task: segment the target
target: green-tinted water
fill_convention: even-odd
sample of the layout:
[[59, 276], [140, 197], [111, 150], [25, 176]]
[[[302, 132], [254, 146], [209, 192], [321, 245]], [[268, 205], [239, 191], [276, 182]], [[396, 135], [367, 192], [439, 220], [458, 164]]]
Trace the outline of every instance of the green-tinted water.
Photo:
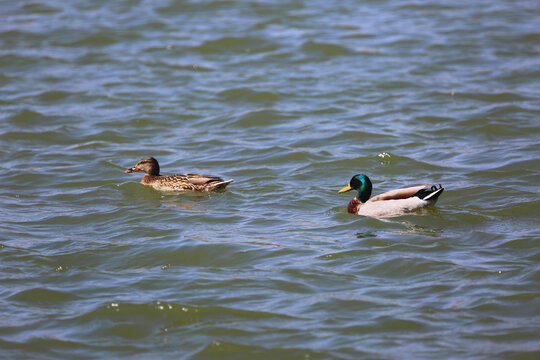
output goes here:
[[[404, 1], [282, 1], [28, 1], [0, 2], [0, 149], [3, 184], [0, 194], [0, 265], [1, 275], [0, 358], [317, 359], [411, 359], [440, 357], [463, 359], [535, 359], [540, 357], [539, 177], [540, 59], [540, 9], [535, 1], [424, 2]], [[352, 195], [336, 193], [356, 172], [370, 175], [376, 192], [434, 181], [447, 187], [436, 207], [399, 217], [378, 219], [348, 215], [345, 207]], [[235, 179], [226, 192], [200, 196], [163, 194], [138, 184], [141, 175], [122, 173], [146, 155], [159, 159], [163, 173], [201, 172]]]

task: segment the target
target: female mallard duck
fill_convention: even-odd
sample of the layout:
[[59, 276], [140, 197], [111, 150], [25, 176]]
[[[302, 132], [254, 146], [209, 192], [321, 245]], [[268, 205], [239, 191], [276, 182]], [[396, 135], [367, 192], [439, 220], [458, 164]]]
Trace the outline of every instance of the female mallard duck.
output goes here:
[[385, 216], [396, 215], [431, 205], [435, 204], [438, 198], [445, 189], [439, 184], [432, 183], [413, 187], [393, 190], [383, 193], [370, 198], [372, 190], [372, 184], [367, 175], [359, 174], [352, 177], [348, 185], [339, 191], [340, 193], [352, 190], [358, 190], [358, 195], [349, 202], [348, 207], [348, 212], [356, 215], [373, 216]]
[[170, 191], [212, 191], [224, 189], [230, 183], [234, 181], [231, 179], [225, 181], [219, 177], [196, 174], [180, 174], [168, 176], [160, 175], [160, 168], [157, 160], [152, 157], [145, 157], [138, 162], [134, 167], [125, 170], [125, 173], [143, 171], [147, 174], [141, 179], [141, 184], [151, 186], [157, 190]]

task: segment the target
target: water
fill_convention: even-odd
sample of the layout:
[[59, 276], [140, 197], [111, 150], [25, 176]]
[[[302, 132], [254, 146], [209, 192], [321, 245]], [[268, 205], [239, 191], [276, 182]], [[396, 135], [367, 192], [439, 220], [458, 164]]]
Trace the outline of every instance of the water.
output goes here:
[[[410, 359], [443, 357], [457, 359], [536, 359], [540, 357], [539, 147], [540, 87], [540, 9], [535, 1], [418, 2], [414, 1], [143, 1], [66, 1], [20, 0], [0, 3], [0, 148], [3, 183], [0, 194], [1, 218], [0, 358], [317, 359]], [[352, 193], [337, 193], [356, 172], [370, 175], [376, 192], [434, 181], [447, 187], [435, 208], [384, 220], [354, 216], [345, 211]], [[226, 192], [204, 195], [166, 195], [139, 185], [140, 175], [122, 173], [146, 155], [159, 159], [163, 173], [201, 172], [235, 179]]]

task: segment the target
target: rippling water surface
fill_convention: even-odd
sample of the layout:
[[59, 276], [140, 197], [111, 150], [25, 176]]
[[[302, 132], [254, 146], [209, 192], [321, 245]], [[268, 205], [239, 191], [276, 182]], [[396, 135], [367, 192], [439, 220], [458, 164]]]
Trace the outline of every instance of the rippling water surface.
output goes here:
[[[438, 357], [460, 359], [540, 359], [539, 143], [540, 95], [540, 8], [536, 1], [220, 1], [68, 1], [22, 0], [0, 3], [0, 166], [3, 182], [0, 193], [0, 308], [0, 358], [313, 359], [413, 359]], [[377, 192], [434, 181], [447, 187], [436, 207], [398, 217], [381, 219], [353, 216], [345, 211], [351, 194], [336, 193], [357, 172], [369, 174]], [[225, 192], [204, 195], [160, 193], [139, 184], [140, 175], [122, 172], [146, 155], [159, 159], [163, 173], [201, 172], [236, 179]]]

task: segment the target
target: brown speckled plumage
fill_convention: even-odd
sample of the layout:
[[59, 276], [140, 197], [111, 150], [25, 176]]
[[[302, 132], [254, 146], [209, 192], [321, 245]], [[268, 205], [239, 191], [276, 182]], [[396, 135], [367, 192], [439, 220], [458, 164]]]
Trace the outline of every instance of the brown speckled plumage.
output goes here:
[[224, 189], [230, 183], [234, 180], [224, 180], [219, 177], [196, 174], [182, 174], [167, 176], [160, 175], [160, 169], [157, 160], [152, 157], [145, 157], [138, 162], [135, 166], [125, 171], [127, 173], [143, 171], [147, 174], [141, 179], [141, 184], [151, 186], [157, 190], [170, 191], [202, 191], [206, 192]]

